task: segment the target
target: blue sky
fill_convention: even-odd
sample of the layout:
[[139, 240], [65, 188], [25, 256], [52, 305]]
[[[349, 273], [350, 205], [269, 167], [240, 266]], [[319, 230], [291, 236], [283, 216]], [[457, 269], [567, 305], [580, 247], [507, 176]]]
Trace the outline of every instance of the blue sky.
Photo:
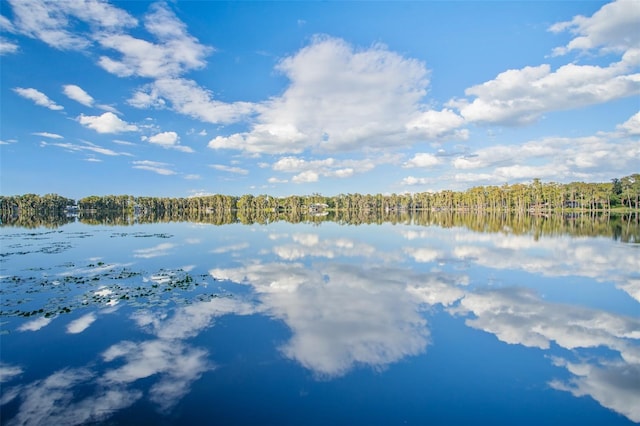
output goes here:
[[529, 182], [534, 178], [555, 182], [606, 181], [640, 171], [640, 2], [632, 0], [610, 2], [225, 2], [203, 1], [174, 2], [32, 1], [1, 1], [0, 40], [0, 192], [4, 195], [53, 192], [74, 198], [95, 194], [124, 194], [184, 197], [202, 194], [289, 194], [394, 193], [463, 189], [476, 185]]

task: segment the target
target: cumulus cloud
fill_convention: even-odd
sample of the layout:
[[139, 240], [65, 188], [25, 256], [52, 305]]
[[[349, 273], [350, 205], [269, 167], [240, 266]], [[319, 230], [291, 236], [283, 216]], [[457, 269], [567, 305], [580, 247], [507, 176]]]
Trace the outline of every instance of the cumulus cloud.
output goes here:
[[320, 179], [318, 173], [312, 170], [306, 170], [292, 177], [292, 182], [297, 183], [309, 183], [316, 182]]
[[558, 33], [567, 31], [576, 36], [565, 46], [554, 49], [554, 55], [563, 55], [574, 50], [582, 50], [601, 49], [605, 51], [623, 52], [631, 48], [637, 48], [640, 44], [640, 33], [637, 28], [640, 17], [640, 8], [635, 0], [618, 0], [606, 4], [590, 17], [580, 15], [576, 16], [571, 20], [554, 24], [548, 30], [552, 32]]
[[635, 136], [640, 135], [640, 112], [635, 114], [625, 122], [618, 126], [618, 128], [626, 133], [626, 134]]
[[408, 176], [404, 178], [403, 178], [400, 185], [407, 186], [420, 185], [424, 185], [431, 184], [433, 180], [433, 179], [422, 177]]
[[176, 172], [167, 167], [170, 165], [166, 163], [147, 160], [141, 160], [137, 161], [132, 161], [133, 168], [143, 170], [150, 171], [162, 175], [175, 175]]
[[440, 111], [430, 110], [416, 114], [405, 126], [411, 135], [431, 140], [438, 139], [445, 139], [451, 137], [461, 140], [467, 139], [469, 134], [467, 129], [458, 129], [465, 124], [463, 117], [449, 109], [444, 109]]
[[168, 148], [178, 150], [183, 152], [192, 153], [194, 152], [192, 148], [184, 145], [180, 145], [180, 139], [177, 133], [172, 131], [162, 132], [154, 135], [150, 137], [143, 136], [142, 139], [154, 144], [161, 146], [166, 149]]
[[528, 181], [534, 178], [541, 178], [561, 182], [567, 182], [584, 179], [606, 181], [615, 176], [630, 174], [637, 170], [635, 163], [640, 154], [636, 136], [640, 130], [638, 112], [611, 132], [599, 132], [594, 135], [574, 138], [566, 137], [548, 137], [519, 144], [490, 146], [476, 150], [462, 156], [455, 157], [451, 163], [455, 169], [463, 172], [453, 174], [452, 179], [458, 182], [485, 182], [489, 183], [521, 181]]
[[357, 49], [340, 39], [318, 36], [307, 46], [278, 64], [277, 69], [289, 79], [290, 83], [283, 95], [258, 105], [256, 121], [249, 132], [215, 137], [208, 145], [215, 149], [237, 149], [254, 153], [299, 153], [310, 149], [326, 151], [352, 151], [366, 146], [370, 148], [386, 148], [407, 145], [424, 138], [441, 138], [449, 136], [463, 123], [463, 119], [451, 110], [429, 111], [421, 104], [428, 84], [428, 71], [422, 62], [402, 56], [378, 44], [367, 49]]
[[550, 65], [546, 64], [510, 70], [500, 73], [495, 79], [466, 89], [464, 94], [475, 97], [473, 101], [461, 100], [451, 102], [465, 119], [473, 122], [512, 125], [528, 124], [538, 120], [545, 112], [576, 108], [610, 101], [616, 99], [640, 94], [640, 74], [628, 73], [632, 66], [639, 64], [640, 49], [631, 53], [626, 54], [622, 61], [614, 63], [607, 67], [588, 65], [567, 64], [552, 72]]
[[297, 183], [305, 183], [318, 181], [320, 177], [347, 178], [355, 174], [367, 172], [382, 164], [395, 163], [399, 157], [395, 155], [383, 155], [379, 156], [362, 159], [338, 159], [331, 157], [315, 160], [307, 160], [300, 157], [290, 156], [282, 157], [275, 162], [271, 166], [274, 171], [285, 173], [295, 173], [296, 175], [292, 177], [292, 182]]
[[44, 94], [36, 89], [32, 88], [22, 88], [18, 87], [13, 89], [17, 94], [23, 97], [32, 101], [37, 105], [42, 106], [48, 108], [52, 110], [60, 110], [64, 109], [62, 106], [58, 105]]
[[640, 74], [636, 73], [640, 61], [640, 34], [637, 30], [637, 24], [640, 20], [640, 10], [635, 1], [619, 0], [605, 5], [590, 17], [576, 16], [571, 21], [556, 23], [548, 29], [555, 33], [568, 31], [576, 36], [567, 45], [554, 50], [553, 55], [563, 55], [573, 50], [586, 51], [596, 49], [602, 52], [619, 54], [621, 59], [606, 66], [566, 64], [553, 71], [549, 64], [507, 70], [501, 73], [494, 79], [468, 88], [464, 93], [473, 99], [452, 100], [449, 105], [458, 109], [463, 118], [472, 122], [511, 125], [522, 125], [534, 122], [547, 112], [570, 109], [608, 102], [617, 99], [640, 94]]
[[165, 132], [159, 133], [148, 138], [148, 142], [164, 146], [170, 146], [174, 145], [178, 142], [179, 138], [176, 132]]
[[268, 182], [273, 184], [282, 183], [286, 183], [289, 181], [286, 179], [282, 179], [274, 177], [270, 177], [269, 179], [268, 177]]
[[92, 129], [99, 133], [119, 133], [124, 132], [137, 131], [138, 129], [137, 125], [130, 124], [120, 118], [112, 112], [106, 112], [99, 116], [87, 116], [83, 114], [77, 117], [77, 121], [84, 126]]
[[[104, 31], [116, 31], [137, 25], [137, 20], [121, 9], [117, 8], [106, 2], [98, 0], [87, 0], [82, 2], [37, 0], [26, 2], [19, 0], [10, 0], [14, 18], [13, 28], [17, 32], [42, 41], [55, 48], [62, 49], [84, 49], [91, 45], [94, 33]], [[88, 25], [88, 30], [79, 25], [78, 20]]]
[[415, 168], [413, 167], [422, 168], [429, 168], [441, 164], [442, 162], [441, 158], [432, 154], [428, 153], [416, 153], [414, 157], [403, 164], [403, 168]]
[[63, 85], [63, 93], [69, 98], [78, 102], [83, 105], [90, 107], [94, 105], [94, 99], [85, 91], [80, 87], [76, 85]]

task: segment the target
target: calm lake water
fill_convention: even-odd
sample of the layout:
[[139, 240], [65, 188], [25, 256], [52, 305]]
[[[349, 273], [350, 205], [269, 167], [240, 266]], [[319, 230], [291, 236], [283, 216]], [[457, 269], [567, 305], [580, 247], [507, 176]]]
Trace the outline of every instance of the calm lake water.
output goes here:
[[129, 226], [89, 225], [77, 222], [54, 228], [0, 227], [1, 325], [0, 345], [1, 423], [8, 425], [313, 425], [622, 425], [640, 422], [640, 245], [607, 236], [574, 236], [568, 232], [515, 233], [506, 227], [498, 232], [474, 232], [468, 228], [385, 223], [353, 226], [328, 221], [318, 224], [277, 222], [266, 225], [175, 223], [136, 224]]

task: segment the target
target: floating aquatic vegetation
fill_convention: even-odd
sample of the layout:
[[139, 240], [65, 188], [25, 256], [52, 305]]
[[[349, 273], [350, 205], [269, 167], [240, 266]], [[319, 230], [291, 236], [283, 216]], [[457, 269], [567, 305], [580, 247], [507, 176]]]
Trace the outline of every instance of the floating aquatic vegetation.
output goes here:
[[136, 232], [132, 233], [120, 232], [112, 233], [110, 237], [112, 238], [123, 237], [146, 238], [161, 238], [166, 239], [173, 238], [173, 235], [166, 233], [152, 233]]
[[126, 303], [134, 307], [159, 306], [170, 303], [187, 304], [195, 300], [201, 301], [219, 297], [216, 293], [200, 293], [186, 297], [184, 292], [192, 292], [199, 288], [205, 289], [211, 277], [205, 274], [195, 276], [181, 269], [161, 269], [154, 273], [148, 274], [142, 271], [133, 270], [127, 266], [107, 264], [101, 261], [89, 264], [82, 268], [75, 268], [73, 264], [66, 264], [74, 269], [52, 276], [14, 275], [0, 277], [0, 317], [28, 317], [41, 316], [48, 318], [71, 312], [78, 308], [114, 306], [121, 303]]

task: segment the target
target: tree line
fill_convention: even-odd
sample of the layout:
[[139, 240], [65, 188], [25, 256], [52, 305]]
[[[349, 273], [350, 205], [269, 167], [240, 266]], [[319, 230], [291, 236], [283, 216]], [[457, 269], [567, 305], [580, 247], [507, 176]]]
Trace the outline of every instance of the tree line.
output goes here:
[[148, 223], [189, 222], [218, 226], [231, 224], [262, 225], [276, 222], [301, 223], [319, 225], [325, 222], [331, 222], [346, 226], [373, 226], [385, 223], [445, 227], [464, 227], [475, 232], [488, 233], [505, 233], [517, 235], [531, 235], [536, 239], [544, 236], [564, 234], [583, 237], [602, 236], [629, 243], [640, 243], [640, 214], [636, 212], [620, 213], [598, 212], [594, 214], [587, 212], [572, 212], [545, 214], [540, 214], [499, 211], [471, 212], [441, 210], [397, 211], [384, 212], [349, 210], [341, 210], [329, 211], [322, 215], [311, 215], [306, 212], [246, 211], [216, 211], [209, 213], [198, 211], [166, 211], [162, 213], [153, 212], [136, 215], [125, 212], [98, 210], [84, 210], [75, 215], [24, 215], [4, 217], [1, 226], [14, 226], [26, 228], [48, 227], [53, 229], [77, 221], [89, 225], [129, 226]]
[[354, 193], [325, 196], [318, 194], [278, 197], [248, 194], [239, 196], [217, 194], [213, 195], [181, 198], [122, 195], [88, 196], [77, 201], [54, 194], [40, 196], [33, 194], [14, 196], [0, 196], [0, 212], [3, 216], [21, 214], [37, 214], [69, 211], [75, 209], [82, 211], [105, 211], [132, 214], [147, 214], [172, 215], [200, 213], [208, 214], [234, 211], [245, 217], [260, 216], [265, 212], [286, 213], [307, 213], [318, 214], [324, 211], [376, 212], [381, 213], [430, 210], [437, 211], [485, 212], [492, 211], [545, 213], [555, 211], [606, 211], [614, 209], [638, 210], [640, 195], [640, 174], [634, 174], [603, 183], [592, 183], [576, 182], [563, 184], [535, 179], [530, 183], [506, 184], [499, 186], [476, 186], [464, 191], [445, 190], [437, 192], [424, 192], [412, 194], [364, 194]]

